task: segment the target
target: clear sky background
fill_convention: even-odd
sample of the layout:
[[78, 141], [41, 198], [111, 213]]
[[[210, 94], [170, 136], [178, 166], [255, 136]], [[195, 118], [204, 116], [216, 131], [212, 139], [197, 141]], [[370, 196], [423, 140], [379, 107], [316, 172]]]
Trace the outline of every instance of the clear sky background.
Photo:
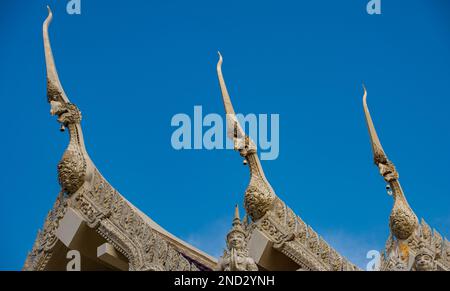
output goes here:
[[46, 80], [41, 25], [47, 15], [46, 5], [50, 4], [55, 14], [50, 33], [59, 74], [68, 97], [81, 108], [87, 149], [96, 165], [109, 182], [129, 200], [170, 232], [215, 256], [222, 254], [225, 235], [230, 226], [235, 202], [241, 205], [249, 174], [238, 153], [231, 151], [175, 151], [171, 146], [171, 117], [178, 112], [193, 115], [194, 105], [202, 105], [204, 113], [224, 113], [215, 69], [218, 49], [224, 56], [224, 72], [236, 111], [244, 113], [280, 113], [280, 154], [278, 160], [262, 162], [266, 174], [277, 194], [299, 215], [343, 255], [363, 268], [368, 261], [365, 257], [368, 250], [383, 249], [388, 233], [388, 218], [393, 202], [385, 191], [385, 184], [374, 165], [362, 108], [362, 81], [368, 88], [368, 102], [385, 150], [398, 168], [407, 199], [417, 215], [448, 237], [450, 233], [450, 114], [450, 2], [445, 0], [382, 1], [382, 15], [367, 15], [365, 8], [368, 0], [348, 1], [102, 1], [82, 0], [81, 15], [67, 15], [66, 0], [1, 1], [0, 10], [0, 165], [0, 207], [1, 239], [0, 269], [20, 269], [59, 191], [56, 166], [68, 142], [67, 133], [60, 133], [55, 118], [50, 115], [46, 95]]

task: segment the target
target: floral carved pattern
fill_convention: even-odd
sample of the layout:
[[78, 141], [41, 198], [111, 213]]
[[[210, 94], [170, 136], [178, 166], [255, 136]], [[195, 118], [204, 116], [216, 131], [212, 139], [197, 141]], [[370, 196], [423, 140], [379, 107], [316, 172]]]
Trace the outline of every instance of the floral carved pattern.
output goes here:
[[85, 195], [90, 195], [91, 199], [87, 197], [75, 198], [80, 203], [76, 206], [82, 213], [93, 228], [96, 224], [101, 223], [103, 236], [112, 242], [117, 248], [121, 250], [130, 261], [130, 269], [137, 270], [184, 270], [197, 269], [194, 264], [189, 262], [177, 249], [165, 240], [149, 226], [135, 210], [122, 198], [120, 194], [111, 187], [97, 171], [94, 174], [93, 191], [87, 191]]
[[75, 148], [71, 149], [69, 147], [65, 152], [61, 160], [58, 165], [58, 179], [61, 186], [66, 193], [71, 194], [75, 193], [82, 185], [84, 182], [84, 178], [86, 170], [86, 163], [79, 149]]
[[402, 240], [391, 234], [387, 241], [384, 253], [381, 262], [381, 270], [391, 271], [402, 270], [450, 270], [450, 266], [449, 262], [446, 258], [446, 252], [450, 251], [448, 247], [448, 241], [441, 236], [436, 230], [432, 231], [428, 224], [422, 219], [421, 223], [417, 225], [413, 232], [406, 240]]
[[124, 200], [120, 194], [109, 185], [99, 173], [95, 171], [92, 185], [83, 184], [71, 197], [60, 195], [53, 210], [49, 214], [45, 222], [43, 230], [39, 233], [32, 250], [28, 255], [23, 270], [44, 270], [47, 263], [51, 256], [53, 247], [57, 240], [55, 233], [59, 225], [59, 220], [64, 216], [66, 208], [70, 206], [84, 218], [88, 226], [95, 229], [104, 239], [110, 243], [129, 260], [129, 270], [156, 270], [179, 271], [199, 270], [194, 261], [190, 262], [179, 250], [151, 228], [133, 208]]
[[42, 270], [51, 257], [52, 255], [52, 250], [57, 241], [56, 232], [59, 225], [61, 219], [63, 218], [67, 208], [67, 200], [61, 192], [54, 204], [53, 208], [48, 214], [44, 223], [43, 230], [39, 230], [34, 244], [32, 250], [28, 253], [27, 258], [23, 267], [23, 270]]
[[[250, 225], [257, 225], [257, 228], [266, 234], [275, 243], [275, 247], [294, 261], [300, 265], [302, 269], [309, 270], [358, 270], [358, 268], [339, 255], [337, 251], [330, 247], [323, 238], [319, 237], [317, 233], [289, 208], [282, 200], [277, 197], [273, 203], [273, 207], [257, 222]], [[254, 226], [248, 228], [249, 233], [254, 230]]]
[[253, 152], [246, 155], [246, 160], [248, 161], [251, 175], [250, 182], [245, 192], [244, 201], [245, 208], [249, 216], [255, 221], [263, 217], [265, 213], [273, 207], [273, 203], [276, 197], [274, 192], [265, 177], [258, 158], [256, 153]]

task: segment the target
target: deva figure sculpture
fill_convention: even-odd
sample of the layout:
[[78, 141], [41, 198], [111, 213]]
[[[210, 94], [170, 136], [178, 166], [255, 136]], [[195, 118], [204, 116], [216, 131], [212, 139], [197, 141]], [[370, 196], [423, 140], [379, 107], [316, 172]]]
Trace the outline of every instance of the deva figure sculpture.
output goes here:
[[246, 234], [241, 223], [239, 215], [239, 210], [236, 204], [235, 212], [235, 216], [233, 220], [232, 227], [230, 231], [227, 236], [227, 249], [222, 256], [219, 261], [216, 269], [219, 271], [258, 271], [258, 267], [252, 258], [248, 256], [248, 251], [246, 241]]

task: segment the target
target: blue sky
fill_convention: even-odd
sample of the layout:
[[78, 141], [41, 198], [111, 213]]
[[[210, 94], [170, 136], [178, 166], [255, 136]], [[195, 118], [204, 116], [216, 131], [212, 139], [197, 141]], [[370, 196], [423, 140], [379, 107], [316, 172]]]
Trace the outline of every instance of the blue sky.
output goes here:
[[103, 175], [130, 201], [168, 230], [213, 255], [220, 255], [232, 217], [234, 204], [242, 202], [249, 175], [238, 154], [232, 151], [174, 150], [170, 145], [172, 115], [179, 113], [193, 114], [194, 105], [202, 105], [204, 113], [224, 113], [215, 70], [218, 49], [224, 56], [224, 72], [236, 111], [244, 113], [275, 113], [280, 115], [280, 154], [277, 160], [262, 162], [266, 174], [277, 194], [336, 249], [359, 265], [365, 267], [367, 250], [382, 249], [388, 234], [388, 218], [393, 199], [385, 193], [384, 182], [374, 165], [361, 103], [363, 81], [368, 89], [368, 102], [385, 150], [397, 167], [408, 201], [417, 214], [447, 237], [450, 233], [450, 181], [448, 168], [450, 164], [450, 92], [450, 3], [444, 0], [382, 1], [382, 15], [367, 15], [365, 8], [367, 1], [144, 1], [82, 1], [81, 15], [67, 15], [65, 0], [3, 1], [0, 13], [0, 126], [1, 130], [0, 213], [2, 231], [0, 269], [20, 269], [40, 227], [58, 192], [56, 166], [68, 142], [67, 135], [59, 132], [57, 122], [50, 116], [45, 94], [45, 67], [41, 32], [47, 3], [53, 8], [54, 18], [50, 31], [54, 54], [62, 83], [71, 101], [79, 106], [83, 114], [83, 129], [89, 154]]

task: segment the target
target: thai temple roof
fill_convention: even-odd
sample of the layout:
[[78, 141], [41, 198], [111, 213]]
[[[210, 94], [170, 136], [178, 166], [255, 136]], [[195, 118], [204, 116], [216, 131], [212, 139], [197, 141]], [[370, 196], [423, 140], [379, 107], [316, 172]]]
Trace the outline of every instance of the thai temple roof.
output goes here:
[[[108, 183], [91, 160], [85, 147], [81, 122], [82, 116], [80, 110], [68, 98], [59, 79], [50, 44], [48, 29], [52, 18], [51, 9], [43, 25], [43, 34], [47, 75], [47, 95], [52, 115], [56, 115], [61, 131], [67, 131], [70, 137], [69, 143], [58, 166], [58, 179], [62, 189], [47, 217], [42, 230], [38, 233], [35, 243], [26, 260], [23, 270], [65, 270], [65, 254], [70, 250], [79, 250], [83, 259], [82, 270], [165, 270], [169, 271], [226, 270], [299, 270], [356, 271], [361, 270], [331, 246], [278, 196], [270, 184], [257, 153], [257, 146], [245, 132], [237, 119], [222, 71], [223, 57], [219, 54], [217, 73], [227, 120], [227, 134], [249, 169], [250, 179], [244, 194], [245, 219], [241, 222], [237, 206], [230, 233], [227, 236], [227, 249], [220, 261], [175, 236], [138, 209]], [[420, 222], [408, 202], [399, 181], [399, 174], [383, 149], [367, 104], [367, 91], [364, 87], [363, 104], [375, 164], [387, 184], [388, 194], [393, 197], [393, 206], [389, 219], [390, 234], [381, 261], [381, 270], [450, 270], [450, 246], [448, 240], [440, 235], [438, 231], [432, 230], [424, 220]], [[239, 256], [244, 263], [240, 265], [234, 258]], [[239, 239], [245, 240], [241, 245]]]

